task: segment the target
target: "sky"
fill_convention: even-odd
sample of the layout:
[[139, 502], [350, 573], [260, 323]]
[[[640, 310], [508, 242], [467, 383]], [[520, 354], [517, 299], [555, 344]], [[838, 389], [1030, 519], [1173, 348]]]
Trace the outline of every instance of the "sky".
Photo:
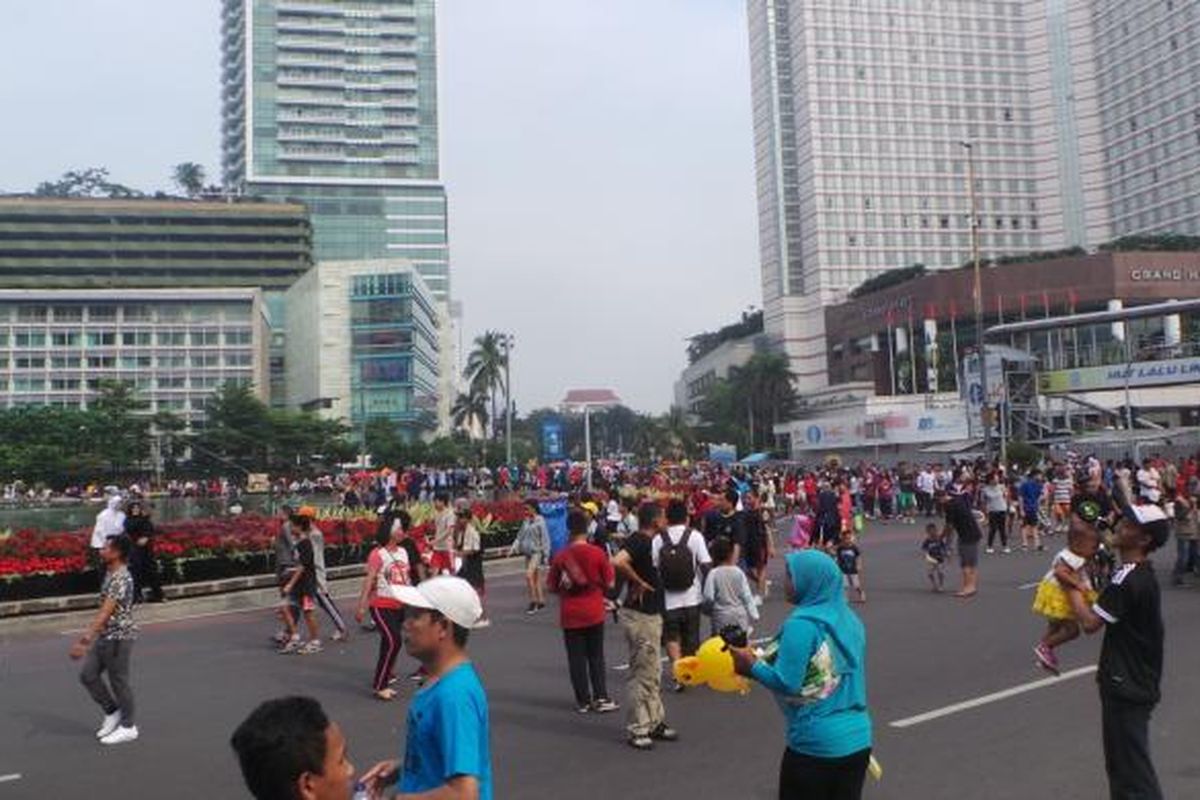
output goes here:
[[[464, 305], [463, 345], [485, 329], [513, 333], [512, 384], [518, 412], [557, 404], [567, 388], [612, 387], [631, 408], [658, 413], [670, 407], [673, 383], [685, 364], [686, 337], [735, 321], [748, 306], [760, 304], [748, 46], [744, 0], [440, 0], [439, 5], [441, 155], [450, 213], [452, 293]], [[40, 0], [12, 4], [0, 33], [0, 101], [6, 121], [0, 128], [0, 191], [25, 191], [72, 168], [107, 165], [114, 180], [143, 190], [168, 189], [172, 165], [191, 159], [219, 176], [219, 0]]]

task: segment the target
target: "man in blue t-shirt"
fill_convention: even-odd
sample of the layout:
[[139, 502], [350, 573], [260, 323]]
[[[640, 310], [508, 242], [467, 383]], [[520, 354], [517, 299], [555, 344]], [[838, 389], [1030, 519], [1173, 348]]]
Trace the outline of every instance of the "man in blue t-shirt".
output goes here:
[[489, 718], [486, 694], [465, 648], [469, 633], [483, 615], [477, 592], [463, 579], [441, 575], [413, 587], [398, 587], [398, 597], [406, 606], [404, 633], [408, 652], [421, 662], [428, 677], [424, 686], [413, 698], [408, 708], [406, 745], [403, 762], [389, 761], [378, 764], [361, 778], [373, 798], [395, 783], [399, 800], [452, 796], [464, 800], [493, 800], [489, 737]]
[[1021, 499], [1022, 523], [1021, 531], [1022, 541], [1022, 550], [1027, 550], [1031, 543], [1039, 550], [1044, 549], [1041, 542], [1039, 513], [1044, 491], [1044, 485], [1041, 472], [1034, 468], [1018, 486], [1018, 493]]

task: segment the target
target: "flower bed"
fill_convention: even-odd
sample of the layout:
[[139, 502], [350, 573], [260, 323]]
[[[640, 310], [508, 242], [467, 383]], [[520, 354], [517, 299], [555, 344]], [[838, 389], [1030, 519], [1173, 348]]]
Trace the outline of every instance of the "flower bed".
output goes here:
[[[187, 583], [274, 572], [274, 541], [282, 521], [277, 517], [243, 516], [176, 521], [156, 529], [154, 548], [164, 584]], [[98, 568], [89, 552], [90, 530], [51, 533], [23, 530], [0, 537], [0, 601], [6, 601], [94, 592], [99, 586]], [[315, 523], [324, 535], [326, 565], [333, 566], [363, 563], [373, 543], [379, 520], [373, 513], [334, 511], [323, 514]], [[519, 502], [479, 503], [472, 506], [485, 548], [508, 546], [513, 540], [525, 511]], [[433, 508], [416, 506], [410, 509], [414, 522], [411, 534], [423, 550], [433, 530]]]

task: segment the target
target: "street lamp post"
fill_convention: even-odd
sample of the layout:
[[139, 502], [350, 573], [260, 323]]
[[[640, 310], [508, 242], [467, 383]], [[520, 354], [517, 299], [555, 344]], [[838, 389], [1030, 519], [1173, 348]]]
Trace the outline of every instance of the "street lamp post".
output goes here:
[[980, 251], [979, 246], [979, 219], [975, 175], [974, 145], [970, 142], [960, 140], [959, 144], [967, 151], [967, 175], [970, 203], [971, 223], [970, 228], [974, 278], [974, 290], [973, 294], [976, 337], [977, 362], [980, 376], [981, 402], [981, 419], [984, 437], [983, 442], [985, 460], [990, 461], [992, 454], [991, 431], [989, 412], [988, 376], [984, 341]]
[[506, 444], [506, 463], [511, 468], [513, 460], [512, 437], [512, 410], [510, 368], [511, 352], [514, 345], [515, 337], [509, 333], [503, 335], [502, 341], [504, 346], [505, 390], [505, 422]]

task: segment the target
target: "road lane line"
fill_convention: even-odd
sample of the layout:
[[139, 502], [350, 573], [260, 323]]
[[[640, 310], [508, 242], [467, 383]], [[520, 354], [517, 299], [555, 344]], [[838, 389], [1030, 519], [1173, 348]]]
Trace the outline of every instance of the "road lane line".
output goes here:
[[889, 723], [890, 727], [903, 729], [1016, 696], [1094, 673], [1097, 668], [1095, 664], [1066, 672], [1059, 676], [1038, 680], [954, 704]]
[[1026, 590], [1037, 587], [1041, 582], [1040, 580], [1035, 581], [1019, 585], [1017, 588], [1020, 590]]
[[23, 778], [22, 774], [16, 773], [0, 775], [0, 783], [12, 782], [20, 780]]

